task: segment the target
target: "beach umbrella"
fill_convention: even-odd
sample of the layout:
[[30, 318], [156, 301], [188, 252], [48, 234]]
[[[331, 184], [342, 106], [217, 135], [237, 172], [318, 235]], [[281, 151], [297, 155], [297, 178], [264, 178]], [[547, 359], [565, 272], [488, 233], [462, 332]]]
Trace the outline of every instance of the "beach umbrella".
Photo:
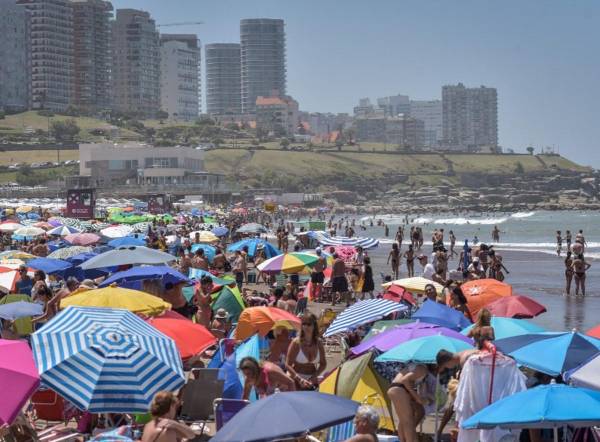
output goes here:
[[433, 285], [435, 288], [437, 293], [441, 294], [443, 290], [443, 286], [440, 284], [425, 278], [421, 277], [411, 277], [409, 278], [404, 278], [400, 279], [387, 283], [383, 284], [383, 288], [388, 288], [392, 286], [396, 286], [401, 287], [412, 293], [416, 293], [421, 294], [425, 293], [425, 287], [428, 285]]
[[357, 302], [343, 311], [337, 316], [324, 333], [324, 337], [328, 337], [340, 333], [350, 331], [362, 325], [379, 320], [394, 313], [408, 310], [408, 307], [392, 301], [381, 299], [370, 299]]
[[36, 222], [32, 225], [35, 227], [41, 228], [47, 231], [55, 227], [56, 226], [54, 226], [47, 222], [41, 221], [37, 222]]
[[12, 424], [14, 420], [22, 410], [32, 394], [36, 391], [40, 384], [40, 380], [31, 349], [26, 341], [12, 340], [4, 340], [0, 339], [0, 391], [2, 391], [3, 398], [0, 402], [0, 426]]
[[319, 260], [317, 256], [315, 255], [293, 252], [295, 253], [287, 253], [270, 258], [257, 266], [258, 270], [264, 273], [270, 274], [285, 273], [298, 273], [308, 267], [313, 267]]
[[166, 310], [170, 309], [171, 305], [160, 298], [141, 291], [113, 286], [103, 288], [88, 290], [68, 296], [60, 300], [60, 308], [63, 309], [70, 306], [87, 307], [96, 307], [120, 309], [124, 309], [136, 313], [150, 316], [159, 314]]
[[102, 239], [98, 235], [91, 233], [78, 233], [74, 234], [71, 234], [64, 237], [64, 240], [74, 245], [83, 246], [88, 246], [92, 245], [96, 243]]
[[28, 213], [34, 210], [34, 208], [33, 207], [29, 205], [24, 205], [26, 206], [20, 206], [16, 208], [15, 212], [18, 213]]
[[556, 376], [575, 368], [585, 362], [600, 351], [600, 340], [575, 332], [546, 332], [521, 335], [498, 340], [494, 342], [497, 348], [504, 353], [511, 356], [520, 364], [552, 376]]
[[579, 387], [589, 388], [595, 390], [600, 391], [600, 353], [599, 353], [578, 367], [564, 374], [565, 380], [569, 382], [569, 384]]
[[2, 265], [2, 262], [8, 260], [16, 259], [20, 260], [25, 261], [36, 258], [36, 256], [26, 252], [18, 250], [8, 250], [10, 251], [0, 252], [0, 265]]
[[[600, 424], [600, 392], [554, 383], [547, 385], [541, 385], [515, 394], [496, 401], [473, 415], [462, 423], [462, 429], [491, 429], [497, 427], [505, 429], [554, 429], [565, 426], [578, 427], [588, 427]], [[557, 436], [555, 431], [555, 441]]]
[[122, 265], [147, 264], [164, 264], [176, 260], [176, 257], [161, 251], [141, 246], [130, 246], [126, 247], [122, 247], [102, 253], [81, 264], [81, 268], [85, 270], [95, 268], [101, 268], [116, 267]]
[[119, 238], [124, 237], [128, 235], [133, 232], [133, 227], [126, 225], [119, 225], [115, 226], [111, 226], [105, 228], [99, 231], [104, 236], [110, 238]]
[[[334, 248], [334, 253], [336, 253], [340, 259], [341, 259], [345, 262], [351, 262], [356, 252], [356, 248], [353, 246], [341, 245], [340, 245], [332, 247]], [[330, 252], [330, 250], [327, 251]]]
[[417, 319], [427, 323], [435, 324], [455, 330], [461, 330], [472, 324], [461, 312], [460, 312], [445, 305], [427, 299], [421, 306], [411, 317], [416, 320]]
[[221, 286], [235, 285], [235, 280], [229, 276], [221, 278], [216, 276], [209, 272], [202, 269], [194, 268], [190, 268], [189, 273], [189, 278], [199, 282], [204, 276], [209, 276], [212, 280], [214, 285]]
[[392, 285], [387, 288], [387, 291], [383, 295], [383, 299], [387, 299], [396, 302], [401, 302], [403, 301], [408, 303], [413, 306], [417, 305], [416, 301], [412, 294], [404, 288], [399, 286]]
[[415, 322], [414, 320], [410, 319], [399, 319], [395, 320], [383, 320], [377, 321], [371, 326], [369, 331], [362, 340], [363, 342], [385, 331], [396, 327], [402, 325], [410, 323]]
[[[546, 331], [544, 328], [530, 322], [524, 320], [518, 319], [499, 317], [494, 316], [491, 320], [491, 326], [493, 327], [496, 340], [533, 333], [541, 333]], [[471, 325], [462, 330], [462, 334], [467, 335], [471, 329], [475, 326]]]
[[178, 349], [182, 359], [187, 359], [193, 356], [200, 354], [217, 343], [217, 339], [203, 326], [186, 319], [185, 320], [159, 317], [147, 319], [147, 323], [151, 325], [165, 335], [173, 339]]
[[92, 251], [92, 247], [79, 246], [69, 246], [71, 247], [66, 247], [58, 249], [50, 254], [49, 253], [48, 258], [56, 259], [67, 260], [75, 256], [85, 253], [89, 253]]
[[222, 308], [226, 310], [229, 317], [229, 321], [236, 323], [238, 322], [240, 314], [244, 310], [245, 306], [242, 296], [236, 285], [230, 286], [223, 286], [220, 290], [214, 297], [211, 305], [212, 311], [216, 314], [219, 309]]
[[47, 274], [54, 274], [63, 272], [68, 269], [74, 266], [67, 261], [59, 259], [47, 258], [37, 258], [30, 260], [27, 264], [30, 268], [43, 271]]
[[129, 236], [117, 238], [107, 242], [108, 246], [115, 248], [126, 246], [146, 246], [146, 241], [141, 238], [137, 238]]
[[43, 383], [79, 408], [94, 413], [146, 413], [155, 394], [161, 390], [174, 391], [183, 386], [185, 379], [178, 350], [173, 340], [160, 332], [129, 311], [117, 309], [69, 307], [51, 320], [42, 328], [32, 335], [32, 346], [36, 363]]
[[467, 344], [472, 345], [472, 339], [468, 338], [456, 331], [437, 325], [417, 321], [394, 327], [374, 336], [368, 340], [364, 340], [359, 345], [352, 348], [351, 351], [354, 355], [359, 355], [374, 348], [384, 353], [400, 344], [419, 338], [429, 336], [440, 335], [464, 341]]
[[194, 253], [201, 248], [204, 252], [204, 256], [209, 260], [207, 261], [212, 262], [216, 254], [216, 247], [213, 246], [209, 244], [193, 244], [191, 248], [192, 253]]
[[68, 226], [58, 226], [58, 227], [51, 228], [53, 229], [47, 231], [47, 235], [65, 236], [73, 234], [81, 233], [82, 232], [74, 227]]
[[241, 442], [266, 441], [295, 438], [344, 422], [352, 420], [360, 403], [351, 400], [333, 395], [310, 391], [296, 391], [277, 393], [250, 404], [237, 413], [211, 438], [211, 442]]
[[7, 293], [15, 291], [16, 283], [20, 278], [17, 265], [16, 268], [7, 267], [0, 265], [0, 288], [5, 289], [3, 290]]
[[222, 226], [217, 226], [212, 229], [211, 232], [218, 237], [222, 237], [227, 235], [229, 231], [230, 230], [226, 227]]
[[0, 231], [5, 232], [14, 232], [24, 227], [22, 224], [12, 221], [7, 221], [0, 223]]
[[37, 227], [29, 226], [24, 226], [14, 231], [14, 235], [16, 236], [23, 237], [36, 237], [42, 235], [46, 233], [45, 230]]
[[586, 334], [589, 336], [591, 336], [600, 339], [600, 325], [597, 326], [589, 330]]
[[339, 237], [341, 236], [332, 237], [324, 232], [316, 231], [310, 231], [306, 234], [323, 246], [349, 246], [356, 247], [360, 246], [364, 249], [368, 249], [378, 247], [379, 244], [379, 240], [374, 238], [356, 237]]
[[196, 234], [198, 234], [198, 242], [203, 243], [214, 243], [219, 241], [219, 239], [216, 235], [209, 231], [203, 230], [199, 231], [197, 231], [190, 233], [189, 238], [193, 241], [197, 240], [196, 239]]
[[473, 318], [476, 318], [479, 311], [495, 301], [504, 297], [508, 297], [512, 296], [512, 287], [505, 283], [492, 279], [481, 279], [477, 280], [469, 281], [461, 285], [461, 289], [467, 300], [467, 304]]
[[236, 232], [238, 233], [251, 234], [267, 233], [267, 229], [263, 225], [256, 223], [248, 223], [239, 227]]
[[280, 250], [276, 248], [264, 239], [254, 238], [249, 238], [234, 243], [228, 246], [227, 251], [231, 253], [239, 250], [241, 251], [246, 245], [248, 248], [248, 256], [252, 257], [256, 256], [257, 250], [262, 250], [264, 254], [267, 259], [282, 254]]
[[175, 269], [168, 266], [138, 266], [124, 271], [118, 272], [113, 274], [101, 283], [99, 287], [106, 287], [113, 284], [120, 285], [126, 282], [150, 280], [161, 280], [163, 285], [167, 283], [177, 284], [180, 283], [189, 283], [190, 281], [187, 277]]
[[455, 353], [473, 348], [473, 346], [461, 339], [457, 339], [439, 334], [440, 335], [432, 335], [419, 338], [405, 342], [394, 347], [376, 358], [375, 362], [414, 362], [431, 364], [435, 364], [437, 354], [441, 349]]
[[531, 298], [521, 295], [515, 295], [513, 296], [503, 297], [493, 302], [486, 307], [494, 316], [498, 316], [510, 318], [532, 318], [541, 314], [547, 311], [544, 306]]
[[251, 307], [243, 310], [239, 317], [238, 324], [235, 331], [235, 337], [239, 340], [243, 340], [257, 333], [264, 337], [267, 333], [277, 326], [282, 326], [291, 329], [300, 330], [301, 322], [300, 318], [284, 310], [274, 307]]
[[0, 318], [12, 321], [13, 320], [25, 317], [38, 316], [44, 314], [44, 306], [40, 304], [36, 303], [21, 301], [14, 302], [0, 305]]

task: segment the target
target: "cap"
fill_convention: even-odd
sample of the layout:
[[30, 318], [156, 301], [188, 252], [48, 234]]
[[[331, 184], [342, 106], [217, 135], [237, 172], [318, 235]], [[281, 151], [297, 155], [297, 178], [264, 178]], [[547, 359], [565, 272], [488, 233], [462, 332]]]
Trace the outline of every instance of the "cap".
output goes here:
[[474, 257], [473, 260], [473, 262], [479, 262], [480, 261], [479, 257]]
[[215, 318], [222, 319], [227, 319], [228, 317], [228, 312], [223, 308], [219, 308], [216, 313]]

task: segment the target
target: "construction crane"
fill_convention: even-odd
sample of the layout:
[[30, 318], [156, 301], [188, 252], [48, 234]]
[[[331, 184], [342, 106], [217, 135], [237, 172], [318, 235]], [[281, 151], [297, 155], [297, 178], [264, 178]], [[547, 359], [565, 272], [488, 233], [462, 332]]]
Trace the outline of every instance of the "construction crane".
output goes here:
[[172, 27], [177, 26], [196, 25], [201, 25], [205, 23], [201, 21], [198, 22], [186, 22], [172, 23], [162, 24], [158, 24], [157, 27]]

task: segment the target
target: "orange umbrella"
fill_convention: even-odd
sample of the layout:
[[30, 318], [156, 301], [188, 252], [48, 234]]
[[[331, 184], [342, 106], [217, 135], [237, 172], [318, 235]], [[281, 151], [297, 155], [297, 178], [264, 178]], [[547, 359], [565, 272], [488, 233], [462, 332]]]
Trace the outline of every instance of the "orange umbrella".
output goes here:
[[217, 340], [203, 325], [196, 324], [189, 320], [176, 319], [169, 317], [157, 317], [146, 320], [148, 323], [167, 336], [173, 339], [180, 353], [182, 359], [186, 359], [201, 353], [210, 347], [216, 344]]
[[282, 326], [291, 329], [299, 330], [301, 325], [301, 320], [296, 316], [284, 310], [273, 307], [250, 307], [241, 312], [235, 334], [236, 339], [243, 340], [257, 333], [264, 337], [271, 330], [278, 326]]
[[586, 333], [589, 337], [590, 336], [600, 339], [600, 325], [597, 325], [597, 326], [593, 328]]
[[476, 318], [480, 310], [487, 306], [489, 304], [503, 297], [512, 296], [512, 286], [496, 280], [494, 279], [482, 279], [467, 282], [461, 285], [461, 288], [467, 300], [468, 306], [472, 317]]

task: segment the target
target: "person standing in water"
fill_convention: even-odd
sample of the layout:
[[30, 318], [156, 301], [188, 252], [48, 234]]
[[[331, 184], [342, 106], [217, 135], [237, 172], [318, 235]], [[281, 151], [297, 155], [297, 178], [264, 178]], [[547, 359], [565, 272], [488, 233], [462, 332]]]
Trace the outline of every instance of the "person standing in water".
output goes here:
[[404, 234], [404, 228], [401, 226], [399, 226], [396, 235], [395, 240], [398, 244], [398, 246], [401, 250]]
[[492, 238], [494, 242], [498, 243], [500, 240], [500, 231], [497, 225], [495, 225], [493, 230], [492, 233]]
[[572, 236], [570, 230], [566, 230], [565, 237], [566, 235], [566, 243], [567, 251], [569, 251], [571, 250]]
[[556, 234], [556, 239], [557, 247], [556, 252], [557, 250], [557, 255], [560, 256], [562, 247], [562, 239], [561, 232], [559, 229]]
[[568, 249], [567, 252], [566, 257], [564, 261], [565, 269], [566, 291], [566, 295], [570, 295], [571, 286], [573, 278], [574, 273], [573, 266], [572, 252]]
[[458, 256], [458, 254], [454, 249], [454, 248], [456, 244], [456, 238], [452, 230], [449, 231], [450, 249], [450, 255], [448, 258], [451, 260], [455, 255]]
[[575, 286], [575, 295], [578, 296], [581, 288], [582, 296], [585, 296], [585, 287], [586, 271], [592, 266], [585, 261], [583, 254], [579, 254], [573, 261], [572, 266], [574, 272]]

